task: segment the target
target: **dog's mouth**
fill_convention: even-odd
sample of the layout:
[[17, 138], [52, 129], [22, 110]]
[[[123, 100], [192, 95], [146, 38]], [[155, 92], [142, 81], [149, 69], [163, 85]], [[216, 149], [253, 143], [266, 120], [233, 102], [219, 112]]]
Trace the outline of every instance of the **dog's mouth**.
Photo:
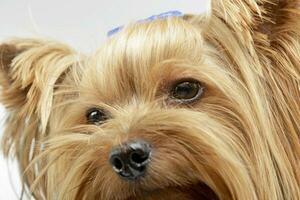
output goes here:
[[168, 187], [164, 188], [156, 189], [149, 191], [144, 191], [140, 192], [140, 194], [135, 197], [131, 197], [127, 198], [127, 200], [138, 199], [148, 200], [157, 199], [171, 200], [171, 199], [192, 200], [219, 200], [218, 196], [216, 194], [210, 187], [205, 184], [201, 182], [192, 185], [182, 186]]
[[[156, 151], [156, 158], [151, 154], [153, 146], [144, 140], [140, 139], [136, 139], [134, 140], [130, 140], [112, 150], [109, 155], [109, 160], [114, 172], [119, 176], [120, 186], [122, 187], [116, 187], [116, 199], [129, 200], [151, 200], [158, 199], [167, 200], [171, 199], [192, 200], [218, 200], [218, 196], [209, 185], [204, 183], [194, 170], [180, 153], [174, 154], [172, 155], [179, 161], [164, 159], [168, 152], [164, 152]], [[164, 170], [169, 168], [169, 171]]]
[[182, 188], [181, 190], [189, 195], [190, 195], [190, 199], [195, 200], [200, 200], [198, 199], [205, 200], [217, 200], [219, 199], [215, 192], [207, 185], [204, 183], [200, 182], [200, 183], [193, 185], [189, 187]]

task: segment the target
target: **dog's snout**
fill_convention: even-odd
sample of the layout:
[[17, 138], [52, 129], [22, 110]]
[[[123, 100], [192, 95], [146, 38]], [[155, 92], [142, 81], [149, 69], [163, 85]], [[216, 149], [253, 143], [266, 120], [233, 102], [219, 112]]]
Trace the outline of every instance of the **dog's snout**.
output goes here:
[[112, 150], [109, 156], [109, 159], [114, 171], [118, 174], [123, 178], [127, 180], [135, 180], [144, 175], [148, 164], [150, 160], [151, 150], [150, 144], [146, 142], [143, 140], [133, 140], [116, 147]]

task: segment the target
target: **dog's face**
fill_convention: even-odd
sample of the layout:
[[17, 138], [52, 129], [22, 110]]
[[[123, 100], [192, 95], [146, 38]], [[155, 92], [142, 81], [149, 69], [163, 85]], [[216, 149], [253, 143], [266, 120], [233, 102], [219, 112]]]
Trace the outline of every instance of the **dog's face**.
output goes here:
[[[129, 26], [108, 41], [106, 45], [96, 54], [82, 64], [82, 75], [79, 82], [65, 80], [65, 84], [73, 86], [74, 94], [69, 99], [67, 93], [72, 93], [72, 89], [66, 89], [58, 94], [54, 100], [54, 109], [50, 120], [49, 133], [55, 141], [50, 144], [56, 145], [56, 150], [51, 152], [54, 160], [59, 155], [61, 160], [54, 163], [52, 169], [54, 174], [48, 175], [48, 181], [59, 182], [52, 190], [57, 191], [63, 188], [63, 196], [75, 187], [73, 195], [81, 195], [87, 198], [114, 199], [167, 199], [198, 199], [199, 195], [208, 199], [217, 198], [206, 183], [215, 188], [217, 187], [213, 181], [209, 180], [205, 183], [205, 177], [218, 176], [218, 172], [214, 168], [222, 163], [231, 162], [221, 157], [219, 148], [224, 144], [222, 138], [225, 134], [229, 137], [237, 135], [234, 123], [227, 121], [232, 127], [231, 131], [223, 122], [225, 113], [216, 111], [223, 106], [230, 106], [230, 102], [222, 93], [217, 85], [224, 85], [224, 69], [206, 62], [206, 56], [203, 51], [204, 43], [201, 33], [201, 29], [194, 27], [182, 19], [174, 18]], [[65, 171], [61, 173], [70, 175], [64, 176], [57, 172], [57, 167]], [[227, 103], [229, 105], [220, 105], [221, 102]], [[220, 80], [215, 80], [218, 75]]]
[[[129, 25], [108, 40], [106, 44], [95, 54], [88, 57], [79, 55], [63, 45], [53, 42], [34, 40], [15, 40], [1, 47], [1, 69], [2, 101], [10, 111], [4, 141], [5, 152], [14, 151], [25, 174], [24, 181], [37, 199], [183, 199], [297, 199], [299, 178], [296, 169], [299, 164], [299, 142], [297, 132], [299, 125], [294, 119], [299, 115], [298, 105], [292, 98], [300, 96], [297, 79], [299, 75], [286, 55], [277, 54], [278, 49], [269, 46], [267, 35], [272, 27], [266, 21], [254, 22], [256, 12], [263, 11], [263, 5], [252, 6], [239, 0], [240, 9], [245, 9], [245, 15], [235, 11], [230, 4], [221, 4], [215, 0], [213, 14], [207, 18], [199, 17], [169, 18]], [[294, 96], [289, 98], [283, 88], [287, 87]], [[274, 54], [280, 62], [272, 65]], [[265, 24], [268, 29], [259, 29]], [[230, 10], [223, 14], [224, 8]], [[266, 68], [270, 65], [277, 68]]]

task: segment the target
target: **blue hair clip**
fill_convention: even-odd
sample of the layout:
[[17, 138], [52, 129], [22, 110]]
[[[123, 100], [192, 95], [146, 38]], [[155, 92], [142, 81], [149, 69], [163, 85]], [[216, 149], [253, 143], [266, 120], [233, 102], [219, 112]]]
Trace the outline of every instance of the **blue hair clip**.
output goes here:
[[[177, 16], [183, 16], [183, 13], [179, 12], [181, 11], [170, 11], [158, 14], [159, 15], [153, 15], [147, 18], [140, 20], [136, 21], [138, 22], [153, 21], [151, 20], [161, 19], [173, 16], [179, 17]], [[107, 32], [107, 36], [110, 36], [120, 31], [121, 29], [122, 31], [123, 26], [118, 26], [120, 27], [117, 27]]]

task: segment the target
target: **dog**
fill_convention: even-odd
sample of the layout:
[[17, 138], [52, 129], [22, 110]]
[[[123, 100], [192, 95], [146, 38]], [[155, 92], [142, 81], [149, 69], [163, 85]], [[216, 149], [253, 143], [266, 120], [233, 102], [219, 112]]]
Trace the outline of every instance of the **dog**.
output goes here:
[[202, 15], [173, 16], [129, 24], [108, 38], [107, 42], [93, 55], [85, 55], [77, 52], [65, 44], [45, 39], [15, 39], [4, 41], [0, 47], [0, 69], [1, 103], [6, 107], [8, 114], [5, 124], [5, 133], [2, 140], [3, 155], [15, 157], [19, 163], [25, 193], [35, 199], [60, 200], [86, 199], [119, 200], [139, 199], [150, 200], [199, 200], [296, 200], [300, 199], [300, 39], [300, 0], [212, 0], [209, 12]]

